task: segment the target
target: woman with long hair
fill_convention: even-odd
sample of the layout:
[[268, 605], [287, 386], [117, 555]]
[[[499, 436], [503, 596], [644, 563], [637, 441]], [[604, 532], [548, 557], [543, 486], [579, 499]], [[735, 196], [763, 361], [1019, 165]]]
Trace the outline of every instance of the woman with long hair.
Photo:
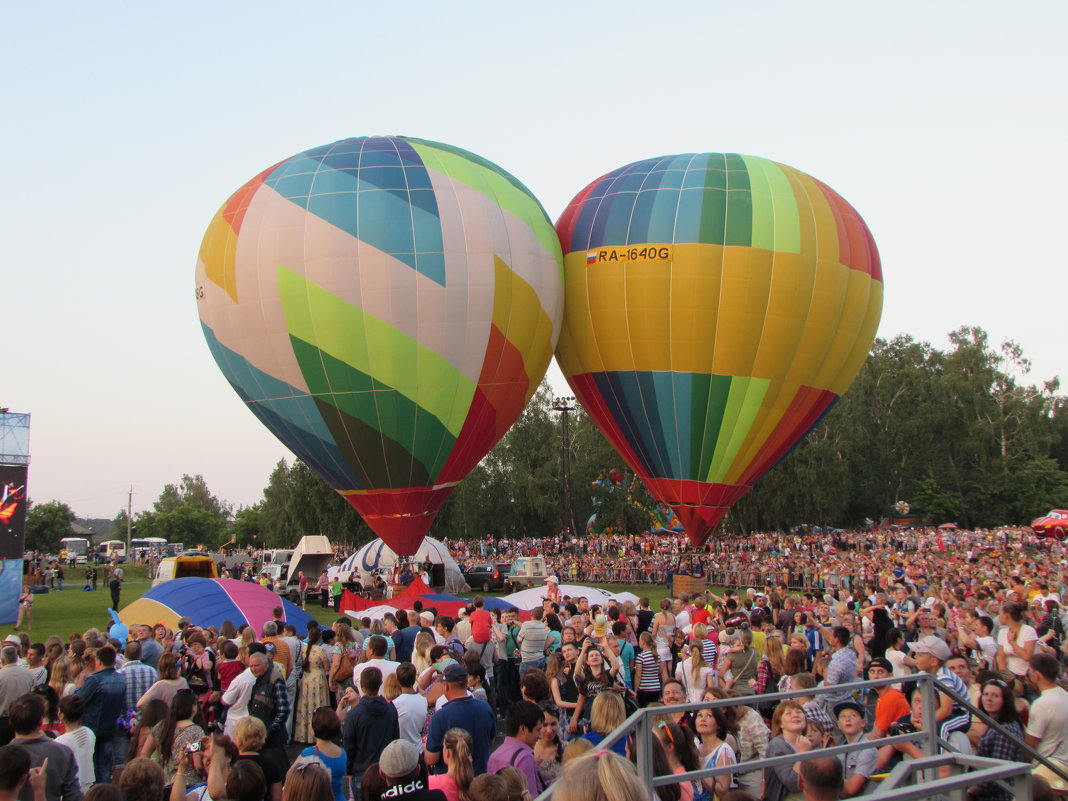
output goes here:
[[166, 719], [169, 711], [167, 704], [158, 698], [148, 702], [141, 711], [137, 726], [130, 732], [130, 740], [126, 753], [126, 761], [128, 762], [138, 756], [145, 742], [150, 735], [153, 728]]
[[[581, 737], [588, 740], [596, 746], [610, 733], [624, 722], [626, 718], [625, 704], [619, 692], [606, 691], [598, 694], [594, 699], [591, 712], [589, 730]], [[626, 739], [619, 739], [610, 749], [626, 757]]]
[[553, 703], [557, 711], [560, 727], [560, 739], [567, 739], [567, 728], [577, 705], [578, 695], [578, 690], [567, 669], [566, 661], [561, 653], [555, 653], [548, 658], [545, 675], [548, 680]]
[[553, 795], [554, 801], [650, 801], [650, 792], [641, 782], [633, 765], [627, 760], [612, 752], [601, 752], [595, 750], [568, 761], [561, 772]]
[[765, 643], [763, 656], [759, 665], [754, 690], [758, 694], [778, 691], [780, 680], [786, 673], [786, 655], [782, 643], [782, 632], [776, 629], [768, 633]]
[[633, 601], [625, 601], [622, 608], [622, 614], [620, 619], [626, 623], [625, 636], [626, 641], [636, 648], [638, 644], [637, 631], [639, 623], [637, 613], [637, 609]]
[[446, 732], [443, 739], [442, 757], [448, 771], [444, 774], [430, 775], [427, 784], [429, 790], [440, 790], [445, 794], [447, 801], [470, 801], [469, 788], [474, 777], [472, 752], [473, 742], [470, 734], [465, 729], [453, 728]]
[[414, 643], [412, 655], [412, 661], [416, 668], [417, 675], [422, 674], [425, 670], [431, 666], [432, 662], [430, 655], [431, 648], [435, 645], [435, 641], [432, 635], [421, 630], [416, 636]]
[[543, 720], [538, 739], [534, 746], [535, 759], [540, 779], [546, 788], [555, 781], [562, 766], [562, 759], [564, 747], [560, 734], [560, 719], [558, 709], [551, 704], [545, 704], [543, 708]]
[[[782, 756], [805, 752], [812, 749], [812, 742], [805, 736], [807, 721], [802, 705], [794, 699], [781, 701], [772, 717], [771, 738], [765, 753], [767, 758]], [[764, 769], [764, 801], [782, 801], [791, 795], [800, 794], [798, 775], [794, 770], [792, 764]]]
[[[1010, 738], [974, 718], [968, 737], [976, 748], [976, 755], [1010, 761], [1022, 761], [1019, 745], [1025, 737], [1020, 723], [1013, 692], [1003, 680], [995, 679], [983, 683], [978, 707], [1010, 732]], [[1013, 794], [996, 783], [990, 782], [971, 788], [970, 796], [977, 801], [1012, 801]]]
[[348, 656], [356, 664], [360, 659], [360, 649], [356, 641], [355, 633], [350, 625], [343, 623], [334, 623], [333, 629], [335, 633], [335, 652], [332, 658], [330, 672], [331, 677], [329, 687], [331, 691], [335, 692], [338, 698], [349, 688], [353, 686], [351, 674], [346, 676], [339, 676], [335, 674], [341, 662], [342, 656]]
[[293, 728], [293, 740], [297, 742], [312, 742], [316, 739], [313, 723], [313, 715], [320, 707], [331, 707], [328, 686], [328, 673], [331, 661], [321, 643], [321, 636], [319, 628], [312, 628], [308, 633], [307, 646], [304, 650], [303, 675], [300, 680], [300, 690], [298, 695]]
[[[700, 741], [699, 752], [702, 762], [702, 768], [725, 767], [736, 764], [735, 752], [726, 741], [727, 733], [727, 722], [721, 708], [707, 708], [698, 710], [695, 716], [696, 733]], [[734, 787], [734, 773], [727, 773], [702, 781], [703, 792], [696, 793], [695, 798], [707, 800], [714, 795], [720, 797]]]
[[48, 684], [57, 694], [61, 698], [68, 694], [67, 689], [69, 683], [71, 686], [70, 693], [74, 690], [73, 681], [70, 677], [70, 671], [71, 661], [67, 656], [62, 656], [52, 663], [49, 678]]
[[299, 753], [302, 758], [318, 758], [331, 774], [331, 785], [334, 801], [345, 801], [343, 789], [343, 780], [347, 770], [347, 753], [334, 742], [341, 734], [341, 724], [334, 709], [324, 705], [314, 710], [310, 717], [314, 740], [314, 744]]
[[[677, 774], [699, 770], [700, 766], [699, 756], [694, 745], [693, 734], [674, 723], [664, 723], [653, 729], [664, 750], [672, 773]], [[694, 782], [683, 782], [678, 785], [680, 792], [680, 801], [693, 801], [698, 790]]]
[[653, 618], [652, 634], [654, 639], [655, 648], [659, 663], [662, 683], [670, 677], [670, 668], [672, 661], [671, 645], [676, 624], [675, 616], [672, 611], [672, 602], [670, 598], [663, 598], [660, 603], [660, 611]]
[[[174, 695], [167, 717], [153, 728], [141, 747], [139, 756], [148, 757], [153, 755], [163, 768], [165, 786], [173, 783], [178, 764], [187, 747], [195, 743], [199, 744], [206, 733], [200, 723], [200, 708], [192, 691], [188, 689], [181, 689]], [[184, 777], [187, 787], [198, 782], [202, 763], [199, 752], [193, 754], [192, 768]]]
[[610, 650], [593, 646], [592, 639], [587, 639], [575, 666], [574, 677], [579, 693], [576, 709], [568, 729], [572, 733], [578, 733], [580, 725], [588, 721], [593, 703], [601, 692], [615, 688], [624, 689], [618, 677], [620, 666], [618, 660]]
[[706, 661], [703, 649], [697, 644], [691, 644], [689, 659], [680, 661], [675, 671], [675, 678], [682, 683], [687, 695], [688, 703], [698, 703], [706, 690], [713, 686], [712, 681], [714, 670]]

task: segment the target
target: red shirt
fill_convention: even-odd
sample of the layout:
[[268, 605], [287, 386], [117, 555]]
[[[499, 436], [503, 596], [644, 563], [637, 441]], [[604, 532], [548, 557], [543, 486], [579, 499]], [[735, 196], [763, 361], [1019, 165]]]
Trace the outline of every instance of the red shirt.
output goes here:
[[476, 608], [470, 616], [471, 629], [473, 638], [475, 642], [480, 644], [489, 642], [491, 640], [492, 620], [492, 616], [488, 610]]

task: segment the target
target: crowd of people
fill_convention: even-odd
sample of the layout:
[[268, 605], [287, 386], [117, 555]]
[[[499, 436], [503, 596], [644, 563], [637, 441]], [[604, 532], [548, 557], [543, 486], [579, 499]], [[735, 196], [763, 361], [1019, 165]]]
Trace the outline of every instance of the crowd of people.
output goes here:
[[[228, 624], [200, 629], [184, 618], [175, 632], [146, 620], [121, 641], [100, 630], [35, 642], [25, 631], [9, 636], [0, 649], [0, 760], [0, 792], [29, 801], [183, 801], [511, 800], [528, 801], [551, 786], [557, 799], [732, 801], [841, 798], [870, 794], [895, 763], [924, 755], [920, 741], [880, 744], [887, 736], [933, 730], [955, 751], [1029, 763], [1029, 748], [1068, 771], [1068, 693], [1060, 686], [1068, 649], [1064, 609], [1068, 576], [1062, 545], [976, 532], [908, 532], [820, 538], [803, 535], [767, 535], [699, 550], [659, 537], [655, 546], [669, 570], [692, 573], [754, 569], [758, 557], [766, 580], [731, 590], [600, 605], [562, 593], [556, 576], [546, 583], [543, 604], [528, 614], [487, 609], [479, 596], [455, 618], [417, 604], [375, 620], [341, 617], [328, 627], [312, 622], [302, 632], [284, 619], [281, 607], [260, 630]], [[650, 788], [640, 784], [634, 765], [640, 745], [628, 737], [602, 749], [601, 742], [638, 706], [655, 709], [652, 763], [658, 776], [714, 767], [728, 769], [716, 778]], [[536, 548], [561, 568], [616, 559], [634, 542], [593, 542], [583, 554], [544, 540], [528, 543], [450, 545], [460, 558], [507, 558]], [[863, 692], [844, 686], [863, 678], [903, 677], [923, 671], [999, 723], [997, 728], [943, 694], [929, 721], [911, 681]], [[806, 753], [844, 742], [864, 746], [843, 757], [817, 757], [769, 769], [746, 769], [756, 759]], [[1035, 780], [1042, 792], [1068, 791], [1058, 772], [1036, 763]], [[993, 782], [971, 788], [975, 801], [1010, 801], [1012, 793]], [[680, 714], [672, 706], [726, 698], [729, 705]], [[812, 693], [774, 704], [761, 697], [786, 689]]]

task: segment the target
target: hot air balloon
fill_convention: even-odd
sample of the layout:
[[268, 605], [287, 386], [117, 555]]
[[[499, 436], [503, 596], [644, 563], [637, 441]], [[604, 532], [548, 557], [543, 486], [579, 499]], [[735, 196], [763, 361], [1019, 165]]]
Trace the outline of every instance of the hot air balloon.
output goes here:
[[515, 422], [548, 368], [561, 326], [563, 295], [560, 243], [542, 206], [518, 180], [489, 161], [449, 145], [406, 137], [359, 137], [308, 150], [265, 170], [236, 191], [215, 215], [202, 242], [196, 271], [196, 294], [203, 331], [216, 362], [239, 396], [266, 427], [348, 501], [397, 554], [413, 555], [450, 492]]
[[556, 358], [579, 401], [655, 498], [674, 507], [692, 543], [702, 544], [730, 508], [821, 419], [849, 386], [867, 356], [877, 330], [882, 304], [882, 273], [874, 239], [856, 211], [828, 186], [793, 168], [761, 158], [732, 154], [705, 153], [668, 156], [631, 163], [592, 182], [573, 199], [556, 224], [565, 256], [565, 318]]

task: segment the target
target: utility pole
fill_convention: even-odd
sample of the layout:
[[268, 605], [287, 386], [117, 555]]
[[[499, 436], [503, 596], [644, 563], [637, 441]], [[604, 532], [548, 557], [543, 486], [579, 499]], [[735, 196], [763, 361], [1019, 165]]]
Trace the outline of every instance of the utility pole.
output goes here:
[[127, 535], [126, 551], [128, 560], [132, 563], [133, 558], [131, 551], [132, 529], [132, 484], [129, 489], [128, 498]]
[[564, 518], [568, 539], [575, 536], [576, 529], [573, 515], [571, 495], [569, 413], [575, 410], [575, 400], [573, 396], [554, 398], [551, 409], [561, 415], [562, 430], [561, 441], [561, 474]]

